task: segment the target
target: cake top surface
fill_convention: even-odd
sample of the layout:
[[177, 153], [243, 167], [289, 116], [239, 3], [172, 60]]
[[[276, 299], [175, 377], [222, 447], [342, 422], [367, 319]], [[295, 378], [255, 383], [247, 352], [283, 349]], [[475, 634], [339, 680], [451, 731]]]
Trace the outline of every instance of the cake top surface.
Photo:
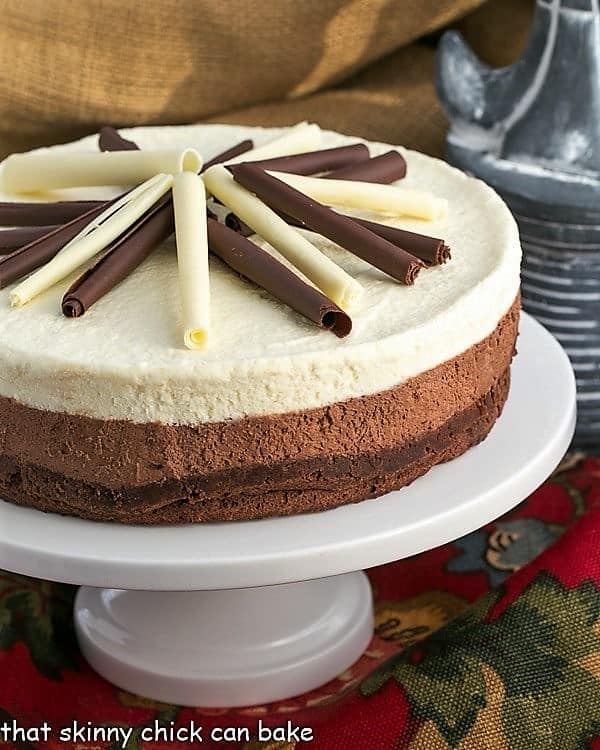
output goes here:
[[[174, 239], [163, 244], [132, 274], [79, 319], [68, 319], [60, 313], [60, 298], [75, 276], [59, 284], [21, 308], [10, 308], [7, 289], [0, 291], [0, 394], [38, 408], [84, 414], [95, 418], [189, 424], [311, 408], [387, 389], [459, 354], [491, 333], [514, 300], [519, 288], [520, 247], [516, 225], [503, 201], [486, 185], [431, 157], [401, 149], [409, 168], [402, 185], [425, 189], [449, 200], [448, 216], [439, 222], [361, 215], [443, 239], [452, 247], [452, 262], [422, 271], [413, 287], [404, 286], [327, 240], [308, 233], [309, 239], [366, 288], [363, 298], [352, 311], [353, 331], [342, 340], [310, 323], [263, 290], [246, 281], [212, 257], [210, 267], [212, 337], [205, 351], [189, 351], [181, 346], [177, 268]], [[206, 159], [245, 138], [253, 138], [257, 146], [277, 136], [283, 130], [217, 125], [141, 128], [120, 131], [144, 148], [195, 147]], [[111, 197], [118, 192], [100, 187], [65, 191], [39, 196], [44, 200]], [[90, 136], [75, 143], [52, 147], [57, 150], [97, 151], [97, 136]], [[322, 148], [359, 142], [357, 138], [323, 131]], [[391, 148], [388, 144], [369, 143], [372, 157]], [[16, 196], [0, 195], [1, 200], [21, 199]]]

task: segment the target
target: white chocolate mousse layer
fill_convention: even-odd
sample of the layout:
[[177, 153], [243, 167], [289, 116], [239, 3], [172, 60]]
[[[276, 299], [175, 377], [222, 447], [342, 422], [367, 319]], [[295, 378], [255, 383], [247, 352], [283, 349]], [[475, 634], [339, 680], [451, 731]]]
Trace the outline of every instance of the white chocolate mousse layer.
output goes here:
[[[205, 349], [193, 352], [182, 346], [177, 260], [173, 239], [152, 254], [133, 274], [76, 320], [61, 315], [61, 296], [77, 274], [52, 287], [21, 308], [10, 308], [9, 294], [14, 285], [0, 292], [0, 394], [40, 409], [86, 415], [95, 418], [188, 425], [308, 409], [388, 389], [458, 355], [491, 334], [518, 294], [521, 251], [516, 224], [504, 203], [491, 188], [440, 161], [415, 152], [401, 150], [409, 165], [403, 187], [425, 190], [448, 200], [448, 215], [442, 220], [433, 222], [367, 215], [371, 218], [444, 239], [453, 251], [449, 264], [422, 271], [413, 287], [404, 286], [328, 241], [311, 234], [306, 236], [360, 283], [366, 292], [352, 313], [353, 331], [344, 340], [320, 329], [260, 289], [243, 280], [215, 258], [210, 258], [210, 303], [211, 337]], [[208, 125], [130, 129], [121, 132], [144, 148], [163, 149], [195, 148], [205, 160], [245, 138], [253, 138], [257, 146], [285, 132], [279, 129]], [[49, 192], [42, 200], [112, 197], [115, 191], [94, 188]], [[97, 151], [97, 135], [71, 144], [51, 148], [52, 152]], [[351, 144], [359, 139], [323, 131], [322, 148]], [[390, 145], [370, 143], [371, 156], [390, 150]], [[0, 200], [23, 198], [4, 194]]]

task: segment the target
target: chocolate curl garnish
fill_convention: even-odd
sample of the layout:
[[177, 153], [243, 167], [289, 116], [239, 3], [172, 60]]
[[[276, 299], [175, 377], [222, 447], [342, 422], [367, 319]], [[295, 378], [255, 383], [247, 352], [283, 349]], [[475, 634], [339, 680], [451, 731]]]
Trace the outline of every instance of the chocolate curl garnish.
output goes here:
[[302, 175], [313, 175], [344, 167], [349, 168], [354, 165], [369, 161], [369, 152], [367, 146], [363, 144], [354, 144], [349, 146], [339, 147], [256, 161], [244, 162], [265, 170], [278, 171]]
[[0, 289], [4, 287], [43, 265], [53, 258], [59, 250], [63, 247], [97, 216], [107, 208], [109, 202], [103, 202], [98, 206], [88, 211], [84, 214], [59, 227], [4, 257], [0, 258]]
[[112, 151], [135, 150], [139, 150], [137, 144], [122, 137], [116, 129], [110, 126], [105, 126], [100, 130], [99, 135], [98, 144], [101, 151]]
[[444, 264], [451, 259], [451, 248], [445, 244], [444, 240], [412, 232], [396, 227], [386, 225], [360, 218], [353, 217], [353, 220], [397, 246], [416, 256], [428, 265], [439, 265]]
[[223, 163], [240, 155], [250, 150], [255, 146], [252, 140], [247, 139], [225, 151], [217, 155], [203, 165], [201, 173], [205, 171], [213, 165]]
[[[400, 248], [422, 260], [427, 265], [441, 265], [451, 259], [451, 248], [441, 239], [427, 236], [357, 217], [347, 217]], [[226, 225], [243, 236], [248, 237], [255, 232], [237, 216], [232, 212], [225, 217]], [[281, 217], [290, 224], [304, 229], [308, 229], [303, 223], [284, 213], [278, 212]]]
[[80, 317], [99, 299], [111, 290], [124, 279], [159, 245], [174, 232], [173, 202], [170, 193], [165, 196], [108, 247], [104, 255], [75, 281], [67, 291], [62, 300], [62, 312], [67, 317]]
[[208, 240], [210, 250], [226, 264], [247, 279], [261, 287], [320, 327], [331, 331], [340, 338], [347, 336], [351, 332], [352, 324], [350, 317], [319, 291], [305, 282], [267, 252], [221, 223], [209, 217], [208, 222]]
[[45, 203], [19, 202], [0, 202], [0, 226], [21, 227], [37, 227], [62, 224], [71, 221], [92, 209], [106, 204], [102, 201], [60, 201]]
[[253, 165], [248, 163], [230, 167], [235, 180], [254, 193], [269, 206], [276, 210], [292, 216], [312, 230], [328, 238], [392, 277], [408, 285], [412, 285], [423, 265], [419, 259], [345, 216], [335, 212], [328, 207], [310, 199], [302, 193]]
[[13, 229], [0, 230], [0, 254], [4, 254], [16, 250], [33, 241], [55, 230], [57, 226], [42, 226], [38, 227], [29, 227]]
[[341, 179], [386, 184], [402, 179], [406, 176], [407, 167], [405, 159], [396, 151], [391, 151], [350, 166], [340, 168], [325, 175], [326, 179]]

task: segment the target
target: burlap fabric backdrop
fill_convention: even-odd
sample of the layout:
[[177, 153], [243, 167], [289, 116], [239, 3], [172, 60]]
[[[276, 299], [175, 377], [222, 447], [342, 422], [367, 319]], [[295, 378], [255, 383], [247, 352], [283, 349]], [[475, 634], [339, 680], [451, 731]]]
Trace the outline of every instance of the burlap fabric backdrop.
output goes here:
[[81, 136], [108, 122], [120, 125], [181, 123], [203, 120], [286, 125], [306, 117], [328, 127], [441, 153], [445, 123], [432, 88], [435, 32], [447, 25], [462, 25], [471, 42], [490, 62], [505, 63], [518, 53], [528, 28], [532, 0], [492, 0], [470, 17], [482, 0], [195, 0], [99, 0], [75, 3], [70, 0], [0, 0], [0, 154]]

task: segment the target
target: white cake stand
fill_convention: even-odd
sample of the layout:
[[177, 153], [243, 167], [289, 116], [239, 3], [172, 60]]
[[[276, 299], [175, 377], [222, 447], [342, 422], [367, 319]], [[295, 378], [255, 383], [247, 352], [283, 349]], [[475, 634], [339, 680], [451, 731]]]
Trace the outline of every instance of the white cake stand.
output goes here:
[[75, 622], [82, 651], [92, 666], [108, 680], [132, 692], [170, 703], [211, 707], [246, 705], [282, 699], [313, 689], [338, 675], [359, 657], [372, 636], [371, 592], [366, 576], [359, 570], [399, 559], [439, 546], [475, 529], [511, 509], [548, 477], [568, 447], [575, 425], [575, 382], [569, 361], [557, 342], [538, 324], [524, 314], [510, 395], [505, 410], [486, 441], [452, 462], [436, 467], [409, 487], [381, 498], [317, 514], [248, 522], [160, 528], [131, 527], [85, 521], [13, 506], [0, 500], [0, 566], [26, 575], [81, 585], [75, 605]]

